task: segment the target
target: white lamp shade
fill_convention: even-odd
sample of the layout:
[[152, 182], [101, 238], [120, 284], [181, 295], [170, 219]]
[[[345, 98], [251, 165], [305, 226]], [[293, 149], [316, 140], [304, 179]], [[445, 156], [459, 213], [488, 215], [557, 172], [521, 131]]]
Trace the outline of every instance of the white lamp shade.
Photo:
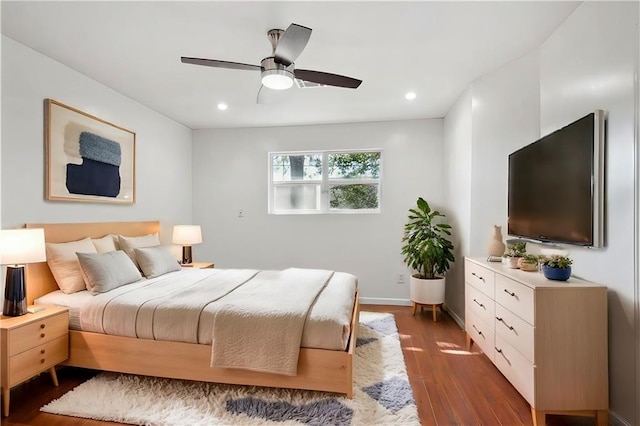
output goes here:
[[0, 264], [9, 265], [42, 262], [46, 261], [44, 231], [41, 227], [32, 229], [24, 229], [0, 230]]
[[173, 236], [172, 241], [174, 244], [187, 245], [191, 245], [195, 244], [202, 243], [202, 238], [201, 227], [198, 225], [175, 225], [173, 231]]

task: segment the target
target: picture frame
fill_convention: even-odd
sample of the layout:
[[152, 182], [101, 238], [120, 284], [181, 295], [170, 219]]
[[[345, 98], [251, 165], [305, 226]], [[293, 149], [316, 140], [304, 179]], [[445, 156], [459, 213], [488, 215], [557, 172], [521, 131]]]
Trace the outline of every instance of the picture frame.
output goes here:
[[134, 204], [136, 199], [135, 178], [136, 133], [132, 131], [52, 99], [45, 99], [45, 151], [46, 161], [45, 182], [46, 200], [123, 204]]

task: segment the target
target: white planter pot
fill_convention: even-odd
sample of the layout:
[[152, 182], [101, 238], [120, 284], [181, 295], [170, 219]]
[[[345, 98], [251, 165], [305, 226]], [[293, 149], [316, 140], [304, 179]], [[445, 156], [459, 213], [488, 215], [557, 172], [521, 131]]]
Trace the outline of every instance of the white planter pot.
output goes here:
[[436, 305], [444, 303], [445, 293], [445, 278], [427, 279], [420, 279], [413, 276], [410, 279], [410, 295], [412, 302], [425, 305]]
[[518, 261], [522, 258], [518, 257], [508, 257], [506, 263], [506, 264], [509, 268], [516, 269], [518, 268]]

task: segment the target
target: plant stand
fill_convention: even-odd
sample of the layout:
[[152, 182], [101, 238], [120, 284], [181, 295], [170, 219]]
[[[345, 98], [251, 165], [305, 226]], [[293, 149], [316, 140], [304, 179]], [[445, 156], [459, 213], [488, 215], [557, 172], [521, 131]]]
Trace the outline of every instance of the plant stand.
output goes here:
[[415, 315], [418, 306], [420, 306], [421, 311], [423, 310], [424, 306], [431, 306], [433, 319], [434, 322], [437, 322], [437, 313], [438, 307], [440, 310], [442, 314], [443, 304], [444, 303], [432, 304], [428, 304], [412, 301], [413, 306], [413, 310], [412, 315]]

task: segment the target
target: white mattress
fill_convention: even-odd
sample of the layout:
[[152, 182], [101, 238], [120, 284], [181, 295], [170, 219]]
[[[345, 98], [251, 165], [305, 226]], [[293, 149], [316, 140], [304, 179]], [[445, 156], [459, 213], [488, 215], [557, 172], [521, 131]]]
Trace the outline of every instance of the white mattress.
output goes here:
[[[314, 303], [305, 323], [301, 347], [335, 350], [345, 350], [350, 332], [350, 323], [357, 283], [356, 277], [347, 273], [335, 272]], [[107, 305], [113, 300], [126, 300], [127, 295], [139, 289], [153, 292], [156, 287], [159, 293], [166, 292], [172, 285], [180, 286], [182, 282], [196, 281], [208, 276], [214, 276], [226, 270], [218, 269], [199, 269], [185, 268], [180, 271], [167, 274], [156, 278], [145, 280], [115, 289], [105, 294], [94, 296], [88, 290], [66, 295], [59, 290], [43, 296], [35, 300], [35, 304], [64, 306], [69, 308], [69, 329], [95, 332], [101, 330], [116, 330], [120, 327], [111, 327], [107, 324], [86, 324], [87, 313], [97, 301], [96, 297], [104, 299], [101, 303]], [[219, 300], [207, 303], [200, 313], [198, 324], [199, 330], [193, 332], [197, 335], [198, 343], [211, 344], [211, 327], [216, 307], [225, 302], [223, 297]], [[121, 334], [108, 331], [107, 334]], [[83, 325], [83, 310], [85, 320]]]

